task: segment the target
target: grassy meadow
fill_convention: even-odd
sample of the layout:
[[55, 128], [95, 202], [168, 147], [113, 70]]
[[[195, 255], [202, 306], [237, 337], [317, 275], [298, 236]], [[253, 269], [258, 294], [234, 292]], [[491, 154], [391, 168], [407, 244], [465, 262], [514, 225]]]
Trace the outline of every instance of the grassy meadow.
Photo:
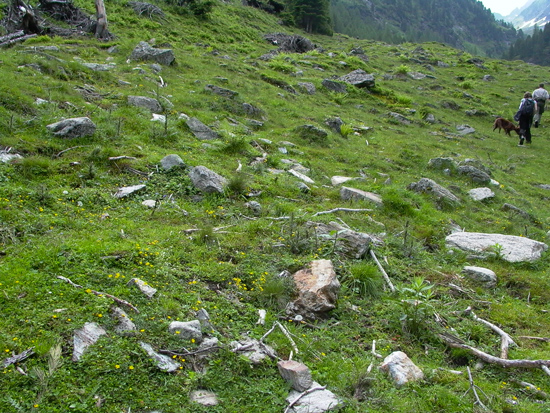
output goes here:
[[[456, 224], [467, 231], [519, 235], [546, 243], [550, 224], [550, 191], [537, 185], [550, 183], [550, 114], [543, 115], [542, 127], [532, 129], [533, 145], [517, 148], [517, 139], [491, 129], [497, 115], [511, 120], [524, 93], [550, 80], [550, 68], [485, 58], [481, 67], [474, 65], [471, 55], [438, 43], [390, 45], [336, 34], [332, 37], [308, 35], [278, 24], [277, 18], [238, 3], [216, 3], [209, 19], [200, 20], [163, 3], [164, 21], [137, 15], [123, 0], [106, 3], [111, 32], [117, 37], [106, 44], [91, 38], [38, 37], [4, 50], [0, 57], [0, 147], [23, 157], [0, 165], [0, 362], [33, 347], [35, 354], [22, 362], [0, 369], [0, 412], [283, 412], [290, 388], [277, 371], [275, 359], [256, 366], [230, 350], [229, 343], [247, 335], [259, 340], [277, 320], [289, 330], [300, 352], [292, 356], [311, 368], [313, 379], [345, 401], [341, 412], [479, 412], [465, 368], [470, 367], [482, 401], [493, 412], [550, 412], [544, 393], [550, 392], [548, 376], [542, 369], [506, 369], [490, 363], [476, 369], [477, 357], [448, 347], [436, 335], [447, 330], [467, 343], [495, 356], [500, 353], [500, 337], [462, 312], [470, 305], [478, 316], [501, 327], [519, 344], [510, 348], [509, 359], [549, 359], [550, 341], [530, 337], [549, 338], [550, 262], [546, 253], [538, 262], [511, 264], [496, 257], [483, 261], [445, 249], [445, 237]], [[292, 285], [278, 274], [297, 271], [316, 259], [331, 259], [342, 286], [337, 307], [326, 320], [299, 324], [285, 319], [284, 307], [293, 295]], [[175, 373], [161, 372], [138, 345], [142, 340], [159, 349], [191, 354], [199, 343], [183, 342], [168, 331], [169, 322], [194, 320], [199, 309], [206, 309], [221, 349], [205, 358], [176, 356], [182, 367]], [[370, 258], [354, 259], [341, 255], [331, 239], [317, 239], [305, 224], [309, 221], [345, 223], [350, 229], [383, 237], [385, 245], [374, 248], [398, 292], [386, 290], [380, 271]], [[471, 200], [467, 191], [478, 186], [465, 177], [428, 168], [429, 159], [440, 157], [478, 160], [493, 173], [495, 198], [481, 203]], [[425, 379], [398, 389], [377, 367], [382, 361], [371, 353], [373, 339], [381, 356], [402, 350], [425, 372]], [[202, 194], [192, 185], [185, 168], [163, 171], [159, 161], [168, 154], [178, 154], [188, 167], [203, 165], [228, 179], [225, 194]], [[268, 61], [259, 58], [276, 47], [262, 37], [275, 32], [305, 35], [319, 48], [306, 54], [281, 54]], [[126, 62], [140, 40], [174, 50], [177, 63], [156, 73], [147, 62]], [[45, 127], [63, 118], [87, 116], [98, 126], [94, 136], [67, 140], [53, 136]], [[371, 91], [349, 88], [345, 94], [327, 91], [321, 83], [357, 69], [374, 74], [377, 86]], [[97, 322], [108, 332], [76, 362], [71, 361], [74, 331], [87, 322]], [[140, 313], [124, 308], [138, 328], [134, 335], [116, 335], [111, 310], [114, 301], [94, 290], [131, 302]], [[445, 204], [406, 188], [426, 176], [458, 195], [460, 204]], [[332, 176], [358, 177], [344, 185], [378, 194], [384, 204], [342, 201]], [[152, 122], [150, 112], [126, 104], [129, 95], [154, 97], [166, 103], [166, 123]], [[497, 287], [485, 290], [460, 274], [465, 265], [488, 267], [498, 275]], [[197, 118], [221, 135], [217, 141], [199, 141], [188, 129], [180, 113]], [[288, 169], [288, 159], [309, 168], [310, 191], [301, 190], [294, 175], [272, 171]], [[285, 360], [294, 348], [277, 329], [264, 340]], [[188, 401], [191, 390], [206, 389], [217, 393], [219, 405], [207, 407]], [[307, 138], [295, 129], [307, 123], [329, 131], [327, 138]], [[253, 127], [242, 108], [244, 102], [262, 110], [262, 127]], [[159, 291], [150, 300], [128, 281], [138, 277]], [[146, 189], [121, 200], [112, 196], [120, 187], [145, 184]], [[239, 93], [227, 99], [204, 90], [210, 83]], [[115, 63], [113, 70], [101, 72], [86, 68], [82, 63]], [[532, 220], [501, 209], [507, 202], [532, 215]], [[266, 78], [286, 82], [298, 91], [297, 95], [266, 82]], [[324, 122], [338, 116], [345, 123], [338, 134]], [[310, 82], [318, 89], [313, 96], [299, 91], [299, 82]], [[336, 208], [364, 209], [368, 211], [313, 215]], [[94, 2], [79, 0], [74, 3], [93, 15]], [[256, 217], [245, 204], [253, 199], [262, 205]], [[258, 309], [267, 309], [266, 325], [257, 325]], [[475, 133], [458, 135], [458, 125], [470, 125]], [[411, 120], [406, 125], [388, 114], [396, 112]], [[368, 62], [350, 53], [362, 47]], [[157, 200], [156, 209], [142, 206], [144, 200]], [[62, 276], [83, 287], [78, 289], [57, 277]], [[429, 76], [414, 81], [412, 71]], [[57, 52], [40, 48], [57, 45]], [[251, 162], [265, 154], [264, 163]]]

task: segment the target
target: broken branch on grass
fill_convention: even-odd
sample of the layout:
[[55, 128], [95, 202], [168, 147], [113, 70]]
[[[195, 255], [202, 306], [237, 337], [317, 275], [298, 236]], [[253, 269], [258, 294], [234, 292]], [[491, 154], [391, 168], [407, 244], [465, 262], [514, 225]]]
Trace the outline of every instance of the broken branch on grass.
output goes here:
[[334, 208], [334, 209], [315, 213], [312, 217], [315, 217], [321, 215], [333, 213], [341, 211], [348, 212], [371, 212], [374, 210], [370, 209], [362, 209], [342, 208]]
[[[90, 292], [97, 296], [104, 296], [111, 299], [119, 304], [127, 306], [134, 310], [136, 313], [140, 313], [138, 309], [133, 305], [127, 301], [114, 296], [110, 294], [89, 289], [89, 293]], [[80, 285], [76, 284], [69, 279], [69, 278], [61, 276], [57, 276], [57, 278], [62, 280], [68, 283], [76, 288], [82, 289], [83, 287]]]
[[518, 338], [526, 339], [537, 340], [543, 341], [546, 342], [550, 342], [550, 338], [545, 337], [527, 336], [518, 336]]
[[550, 396], [546, 393], [542, 391], [534, 385], [527, 382], [522, 381], [515, 379], [508, 380], [519, 385], [531, 391], [536, 395], [544, 399], [548, 399]]
[[59, 157], [66, 152], [70, 151], [71, 150], [86, 147], [81, 145], [80, 146], [76, 146], [68, 148], [56, 154], [55, 157], [57, 158]]
[[33, 347], [26, 350], [19, 354], [16, 354], [6, 359], [2, 362], [2, 368], [5, 368], [11, 365], [22, 361], [26, 359], [34, 354], [34, 347]]
[[458, 342], [456, 339], [452, 339], [449, 335], [439, 334], [439, 337], [448, 345], [453, 348], [458, 348], [466, 350], [480, 359], [491, 364], [496, 364], [506, 368], [541, 368], [546, 371], [550, 365], [550, 360], [545, 360], [541, 359], [537, 360], [519, 359], [512, 360], [496, 357], [482, 351], [476, 348], [463, 343]]
[[376, 357], [378, 358], [382, 358], [384, 357], [380, 354], [376, 352], [376, 340], [373, 340], [372, 345], [371, 353]]
[[291, 408], [303, 397], [315, 391], [320, 390], [325, 390], [327, 386], [321, 386], [317, 387], [311, 388], [301, 393], [291, 402], [289, 404], [285, 410], [284, 413], [288, 413]]
[[386, 282], [392, 293], [395, 292], [395, 288], [392, 283], [388, 275], [385, 271], [384, 269], [377, 258], [373, 250], [374, 249], [370, 249], [370, 254], [372, 258], [373, 258], [379, 269], [382, 273], [383, 277]]
[[468, 307], [464, 312], [471, 315], [474, 320], [480, 322], [484, 324], [500, 335], [501, 339], [501, 359], [507, 359], [509, 346], [510, 344], [517, 345], [510, 336], [510, 335], [505, 332], [497, 326], [485, 320], [480, 318], [473, 312], [471, 307]]
[[299, 352], [299, 351], [295, 343], [287, 329], [281, 324], [277, 321], [274, 323], [280, 328], [283, 333], [287, 338], [290, 342], [292, 346], [295, 353], [298, 354]]
[[476, 399], [474, 403], [474, 405], [478, 404], [482, 409], [487, 410], [487, 407], [483, 404], [478, 395], [477, 390], [478, 389], [487, 397], [483, 391], [476, 385], [475, 385], [472, 377], [471, 372], [469, 367], [467, 367], [468, 377], [470, 385], [470, 388], [465, 392], [464, 397], [471, 389]]
[[176, 352], [176, 351], [160, 349], [158, 353], [172, 356], [185, 357], [196, 355], [202, 353], [208, 352], [220, 349], [222, 349], [222, 347], [218, 346], [214, 346], [203, 349], [201, 349], [194, 351]]

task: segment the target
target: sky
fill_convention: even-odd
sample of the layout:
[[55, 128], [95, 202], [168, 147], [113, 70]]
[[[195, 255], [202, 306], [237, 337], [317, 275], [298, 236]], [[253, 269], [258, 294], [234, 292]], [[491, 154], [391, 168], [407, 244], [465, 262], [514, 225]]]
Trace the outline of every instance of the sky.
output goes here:
[[480, 0], [486, 8], [490, 9], [494, 13], [498, 13], [504, 16], [509, 15], [514, 9], [519, 8], [526, 4], [529, 0]]

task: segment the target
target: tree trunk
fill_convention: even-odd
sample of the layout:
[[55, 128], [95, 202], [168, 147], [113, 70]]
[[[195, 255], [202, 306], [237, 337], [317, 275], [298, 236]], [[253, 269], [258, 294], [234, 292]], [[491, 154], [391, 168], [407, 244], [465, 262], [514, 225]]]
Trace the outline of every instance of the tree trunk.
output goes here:
[[106, 39], [110, 37], [108, 30], [108, 25], [106, 12], [103, 0], [95, 0], [96, 12], [97, 24], [95, 34], [96, 38], [101, 39]]

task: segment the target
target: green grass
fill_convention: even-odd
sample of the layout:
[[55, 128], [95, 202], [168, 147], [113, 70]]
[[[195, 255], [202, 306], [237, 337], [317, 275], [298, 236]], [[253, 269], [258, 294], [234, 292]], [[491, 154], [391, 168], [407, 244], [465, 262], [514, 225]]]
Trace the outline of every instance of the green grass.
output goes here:
[[[510, 358], [548, 359], [548, 343], [520, 336], [550, 337], [550, 324], [547, 319], [549, 257], [530, 264], [510, 264], [497, 258], [482, 262], [461, 253], [449, 254], [443, 243], [453, 223], [470, 231], [523, 235], [546, 243], [550, 224], [549, 195], [536, 185], [548, 182], [550, 138], [544, 114], [541, 128], [533, 129], [533, 147], [516, 148], [516, 139], [491, 131], [495, 115], [511, 118], [524, 92], [550, 76], [550, 68], [487, 58], [483, 70], [466, 62], [471, 56], [436, 42], [421, 45], [432, 60], [451, 65], [429, 71], [413, 59], [415, 44], [392, 45], [340, 36], [306, 36], [323, 48], [303, 55], [284, 54], [269, 62], [258, 58], [272, 49], [262, 35], [280, 31], [305, 35], [279, 25], [275, 17], [239, 4], [216, 4], [208, 21], [162, 7], [168, 21], [163, 24], [138, 16], [122, 2], [108, 6], [110, 28], [117, 38], [105, 45], [92, 38], [66, 39], [41, 36], [3, 51], [0, 72], [0, 144], [24, 158], [0, 164], [0, 361], [34, 346], [36, 354], [25, 361], [0, 370], [0, 412], [134, 411], [201, 412], [283, 411], [289, 390], [272, 360], [256, 366], [229, 350], [229, 343], [247, 334], [259, 340], [277, 320], [286, 325], [300, 351], [292, 356], [310, 367], [314, 379], [345, 400], [344, 412], [476, 411], [465, 368], [469, 365], [491, 411], [541, 412], [548, 408], [513, 380], [528, 381], [548, 393], [547, 376], [540, 370], [506, 370], [492, 364], [474, 372], [475, 356], [447, 348], [434, 334], [448, 326], [456, 336], [495, 356], [499, 351], [498, 336], [460, 312], [472, 305], [477, 315], [504, 328], [520, 346], [510, 348]], [[325, 321], [290, 322], [283, 308], [294, 295], [294, 285], [280, 273], [302, 269], [313, 259], [331, 259], [342, 287], [336, 308]], [[174, 374], [160, 372], [139, 347], [142, 340], [157, 349], [196, 351], [197, 343], [183, 343], [167, 332], [171, 320], [192, 321], [201, 307], [207, 310], [222, 349], [204, 359], [189, 356]], [[370, 255], [361, 259], [342, 256], [329, 239], [316, 239], [307, 221], [336, 222], [385, 239], [375, 254], [402, 295], [389, 293]], [[437, 157], [479, 160], [493, 172], [495, 199], [484, 204], [471, 201], [466, 193], [476, 186], [464, 177], [428, 168], [428, 160]], [[426, 373], [424, 381], [399, 389], [377, 367], [366, 373], [370, 363], [380, 363], [371, 353], [373, 339], [382, 357], [401, 349]], [[137, 42], [154, 38], [157, 45], [171, 44], [178, 64], [162, 68], [163, 88], [147, 63], [125, 63]], [[372, 92], [349, 88], [346, 94], [335, 94], [320, 87], [323, 79], [342, 76], [359, 67], [376, 76], [376, 87]], [[93, 137], [66, 140], [49, 135], [45, 127], [59, 119], [88, 115], [98, 127]], [[102, 291], [130, 302], [140, 313], [125, 308], [139, 329], [133, 337], [114, 334], [109, 299], [86, 291]], [[203, 165], [229, 180], [225, 194], [203, 195], [190, 184], [188, 168]], [[109, 331], [76, 362], [71, 362], [73, 331], [94, 320]], [[129, 94], [169, 99], [168, 124], [152, 123], [148, 112], [126, 105]], [[381, 195], [383, 207], [363, 202], [344, 202], [329, 178], [336, 175], [360, 178], [343, 184]], [[450, 205], [406, 189], [425, 176], [452, 190], [462, 202]], [[460, 275], [464, 265], [486, 266], [498, 274], [495, 289], [486, 291]], [[178, 115], [194, 116], [221, 134], [218, 141], [197, 141]], [[272, 171], [288, 169], [290, 161], [309, 168], [310, 192], [302, 193], [294, 176]], [[191, 390], [215, 390], [221, 402], [214, 408], [189, 403]], [[293, 350], [289, 340], [277, 329], [265, 339], [285, 360]], [[296, 94], [261, 79], [266, 77], [279, 85], [310, 82], [317, 86], [316, 95]], [[127, 282], [136, 276], [159, 290], [155, 297], [148, 299]], [[187, 166], [164, 172], [159, 160], [171, 153], [180, 155]], [[146, 189], [125, 200], [112, 197], [119, 187], [146, 183]], [[239, 92], [230, 100], [204, 91], [210, 83]], [[94, 72], [83, 67], [78, 59], [89, 62], [117, 64], [111, 72]], [[412, 303], [426, 284], [433, 293], [420, 313]], [[59, 47], [52, 60], [27, 48], [53, 44]], [[511, 203], [534, 216], [532, 221], [502, 210], [503, 203]], [[329, 132], [328, 136], [300, 136], [302, 125], [313, 125]], [[357, 46], [369, 51], [368, 64], [346, 53]], [[339, 134], [330, 130], [324, 121], [339, 116], [345, 124]], [[466, 123], [477, 130], [473, 135], [456, 136], [456, 126]], [[407, 126], [387, 117], [388, 112], [398, 112], [413, 122]], [[403, 75], [414, 70], [434, 76], [415, 81]], [[263, 206], [257, 217], [245, 205], [253, 199]], [[256, 324], [259, 308], [268, 310], [266, 326]], [[369, 209], [361, 212], [342, 211], [313, 216], [336, 208]], [[252, 116], [244, 113], [243, 102], [261, 110]], [[93, 1], [81, 0], [76, 3], [93, 14]], [[263, 122], [263, 127], [249, 128], [249, 117]], [[144, 200], [158, 201], [155, 210], [141, 205]], [[433, 125], [422, 121], [430, 113], [437, 119]], [[468, 117], [467, 109], [488, 114]], [[490, 82], [481, 81], [487, 73], [496, 79]], [[67, 277], [83, 289], [58, 279]], [[458, 285], [467, 293], [458, 293], [450, 284]], [[133, 157], [116, 161], [108, 159], [117, 156]], [[446, 322], [436, 324], [433, 313]], [[37, 106], [36, 98], [50, 103]], [[462, 370], [460, 377], [447, 370]], [[106, 52], [114, 44], [118, 53]]]

